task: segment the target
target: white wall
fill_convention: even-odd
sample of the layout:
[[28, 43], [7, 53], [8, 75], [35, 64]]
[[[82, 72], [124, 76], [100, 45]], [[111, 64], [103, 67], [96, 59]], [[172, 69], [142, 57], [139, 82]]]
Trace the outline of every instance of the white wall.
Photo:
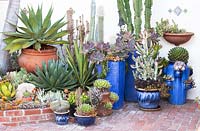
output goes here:
[[[200, 44], [198, 40], [200, 37], [200, 29], [199, 25], [200, 21], [198, 18], [200, 10], [200, 1], [196, 0], [192, 0], [192, 2], [188, 0], [153, 0], [154, 2], [152, 13], [152, 25], [155, 26], [155, 22], [160, 20], [162, 18], [174, 19], [178, 23], [180, 27], [184, 28], [187, 30], [195, 33], [195, 36], [187, 43], [182, 46], [189, 50], [190, 55], [189, 64], [193, 67], [194, 71], [193, 77], [195, 80], [197, 88], [193, 89], [188, 92], [188, 98], [192, 99], [199, 95], [200, 89], [200, 61], [198, 57], [200, 57]], [[55, 20], [62, 17], [66, 14], [66, 10], [72, 7], [75, 11], [76, 18], [81, 15], [84, 14], [85, 19], [89, 20], [90, 12], [90, 0], [21, 0], [21, 7], [22, 9], [28, 5], [32, 5], [36, 8], [39, 3], [43, 3], [43, 9], [46, 13], [49, 8], [52, 5], [54, 8], [53, 20]], [[117, 5], [116, 0], [96, 0], [97, 6], [103, 5], [105, 13], [104, 20], [105, 18], [105, 31], [104, 35], [105, 41], [112, 41], [119, 29], [118, 26], [118, 20]], [[7, 2], [0, 2], [0, 7], [1, 11], [0, 18], [0, 30], [2, 30], [2, 23], [4, 19], [7, 6]], [[161, 53], [162, 56], [166, 56], [170, 48], [175, 47], [162, 39], [161, 38], [161, 42], [163, 46]], [[169, 13], [168, 10], [173, 9], [178, 6], [182, 9], [188, 9], [187, 13], [181, 13], [179, 17], [173, 13]]]

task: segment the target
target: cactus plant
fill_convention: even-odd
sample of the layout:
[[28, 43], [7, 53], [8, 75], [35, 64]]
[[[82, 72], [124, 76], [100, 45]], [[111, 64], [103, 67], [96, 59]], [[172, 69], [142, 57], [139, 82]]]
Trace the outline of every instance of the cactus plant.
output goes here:
[[77, 111], [76, 111], [78, 115], [85, 116], [96, 116], [96, 112], [94, 107], [93, 107], [89, 104], [81, 104], [83, 105], [79, 105], [77, 108]]
[[70, 105], [68, 101], [64, 100], [57, 100], [50, 103], [50, 109], [54, 111], [55, 112], [67, 112], [70, 107]]
[[145, 0], [145, 4], [144, 2], [145, 6], [145, 29], [148, 30], [151, 28], [151, 22], [150, 24], [151, 18], [151, 8], [153, 4], [153, 0]]
[[62, 90], [66, 88], [71, 89], [73, 89], [75, 86], [75, 82], [72, 76], [72, 71], [70, 71], [65, 67], [64, 67], [60, 61], [56, 61], [52, 60], [48, 61], [48, 67], [46, 63], [43, 63], [42, 68], [41, 70], [38, 66], [35, 73], [36, 74], [31, 74], [32, 78], [31, 83], [35, 85], [36, 85], [36, 87], [44, 89], [46, 91], [53, 91]]
[[171, 49], [170, 50], [168, 54], [168, 59], [173, 62], [177, 61], [181, 61], [185, 63], [187, 63], [189, 58], [189, 54], [187, 50], [185, 48], [181, 47], [175, 47]]
[[71, 105], [75, 105], [76, 101], [76, 95], [74, 91], [73, 91], [68, 94], [68, 98], [67, 99], [70, 104]]
[[141, 32], [141, 28], [142, 20], [141, 16], [143, 8], [142, 10], [142, 8], [143, 4], [142, 6], [142, 0], [133, 0], [134, 14], [135, 14], [134, 18], [134, 22], [135, 30], [136, 39], [139, 39], [139, 36]]

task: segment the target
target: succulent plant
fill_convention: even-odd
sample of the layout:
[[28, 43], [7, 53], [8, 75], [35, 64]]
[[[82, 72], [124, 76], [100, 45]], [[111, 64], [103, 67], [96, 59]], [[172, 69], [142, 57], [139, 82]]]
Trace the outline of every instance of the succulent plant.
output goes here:
[[67, 99], [70, 104], [71, 105], [75, 105], [76, 101], [76, 95], [74, 91], [73, 91], [68, 94], [68, 98]]
[[187, 63], [189, 58], [189, 54], [187, 50], [185, 48], [181, 47], [175, 47], [171, 49], [170, 50], [168, 54], [168, 57], [169, 61], [175, 62], [176, 61], [181, 61], [185, 63]]
[[50, 103], [50, 109], [54, 111], [55, 112], [67, 112], [69, 110], [70, 106], [69, 102], [66, 100], [57, 100]]
[[165, 32], [166, 33], [182, 33], [187, 32], [183, 29], [179, 29], [177, 24], [172, 20], [173, 24], [174, 25], [171, 25], [168, 19], [164, 20], [163, 21], [163, 17], [160, 22], [156, 22], [156, 32], [157, 32], [159, 36], [163, 36]]
[[102, 93], [99, 89], [95, 88], [90, 88], [90, 90], [88, 92], [89, 98], [90, 96], [90, 101], [92, 105], [97, 106], [100, 102], [102, 98], [102, 94], [101, 96]]
[[105, 108], [108, 109], [112, 109], [113, 106], [111, 102], [106, 102], [104, 105]]
[[29, 97], [33, 94], [32, 93], [26, 90], [27, 91], [23, 92], [23, 97]]
[[89, 96], [84, 93], [82, 93], [80, 97], [80, 100], [82, 104], [85, 103], [90, 103], [90, 99]]
[[5, 82], [3, 81], [1, 82], [0, 83], [0, 96], [2, 99], [7, 101], [8, 100], [13, 100], [16, 94], [16, 92], [15, 88], [10, 82], [6, 81]]
[[77, 85], [73, 85], [77, 82], [73, 79], [72, 73], [65, 65], [64, 67], [60, 61], [51, 60], [47, 62], [49, 63], [48, 64], [44, 63], [42, 64], [42, 68], [37, 67], [36, 70], [35, 74], [31, 74], [32, 78], [31, 83], [35, 85], [36, 85], [37, 88], [45, 89], [43, 90], [48, 91], [54, 91], [54, 92], [58, 90], [62, 90], [62, 92], [65, 88], [72, 89]]
[[29, 102], [24, 102], [18, 105], [18, 108], [21, 109], [29, 109], [42, 108], [46, 107], [46, 106], [39, 104], [41, 103], [38, 103], [31, 101]]
[[109, 98], [110, 96], [111, 101], [115, 102], [118, 101], [119, 97], [115, 92], [111, 92]]
[[96, 116], [96, 112], [94, 107], [93, 107], [89, 104], [83, 104], [78, 106], [76, 111], [78, 115], [87, 116]]
[[28, 14], [26, 14], [22, 9], [19, 16], [18, 17], [24, 25], [24, 27], [22, 27], [14, 25], [12, 26], [16, 26], [17, 29], [16, 32], [5, 32], [3, 33], [9, 37], [4, 39], [4, 40], [7, 44], [7, 45], [4, 50], [8, 50], [11, 53], [24, 48], [32, 47], [37, 50], [40, 50], [42, 47], [42, 45], [51, 44], [66, 44], [66, 41], [63, 40], [59, 38], [61, 38], [67, 34], [67, 30], [63, 30], [59, 31], [62, 27], [66, 25], [66, 22], [63, 22], [64, 17], [60, 19], [53, 24], [51, 24], [51, 17], [53, 12], [53, 8], [50, 8], [45, 18], [43, 20], [42, 12], [42, 7], [38, 6], [37, 11], [34, 11], [33, 7], [29, 7], [28, 10]]
[[111, 85], [110, 82], [104, 79], [98, 79], [96, 80], [95, 80], [93, 85], [95, 85], [93, 86], [101, 90], [108, 89], [112, 86]]

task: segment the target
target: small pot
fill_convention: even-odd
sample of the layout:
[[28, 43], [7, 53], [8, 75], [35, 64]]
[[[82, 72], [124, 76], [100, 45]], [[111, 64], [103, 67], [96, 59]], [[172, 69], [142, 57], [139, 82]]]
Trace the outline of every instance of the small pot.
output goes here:
[[164, 36], [163, 34], [164, 39], [170, 43], [174, 44], [174, 45], [178, 46], [185, 43], [189, 41], [194, 34], [195, 33], [189, 32], [185, 32], [187, 33], [164, 33]]
[[106, 102], [110, 101], [110, 92], [103, 92], [101, 95], [102, 99], [101, 102]]
[[28, 102], [32, 101], [32, 97], [23, 97], [22, 100], [22, 102]]
[[54, 111], [55, 116], [55, 120], [58, 125], [64, 125], [68, 124], [69, 116], [69, 111], [65, 112], [58, 112]]
[[82, 126], [89, 126], [94, 124], [96, 119], [96, 116], [82, 116], [75, 113], [74, 112], [75, 119], [78, 124]]

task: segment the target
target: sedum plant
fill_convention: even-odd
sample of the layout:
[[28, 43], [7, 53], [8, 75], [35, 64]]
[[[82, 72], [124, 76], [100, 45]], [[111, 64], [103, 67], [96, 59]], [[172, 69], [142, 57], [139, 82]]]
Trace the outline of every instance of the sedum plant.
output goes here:
[[51, 18], [53, 11], [51, 7], [45, 17], [42, 16], [42, 7], [38, 6], [37, 10], [35, 12], [33, 8], [34, 7], [28, 7], [28, 13], [27, 13], [22, 10], [21, 11], [19, 17], [18, 15], [19, 20], [25, 25], [23, 27], [19, 26], [16, 26], [17, 29], [16, 32], [4, 32], [4, 34], [8, 36], [8, 37], [3, 40], [7, 43], [5, 50], [7, 50], [11, 53], [21, 49], [28, 48], [32, 48], [36, 50], [38, 50], [42, 49], [42, 45], [53, 44], [64, 44], [67, 42], [59, 38], [61, 38], [67, 34], [67, 30], [59, 31], [64, 25], [65, 27], [66, 22], [63, 22], [64, 17], [52, 24], [51, 22]]
[[43, 90], [48, 91], [54, 91], [54, 92], [58, 90], [62, 90], [62, 92], [65, 88], [69, 89], [73, 89], [75, 86], [76, 81], [74, 80], [72, 75], [72, 71], [70, 71], [67, 67], [63, 66], [61, 62], [59, 61], [51, 60], [47, 62], [49, 63], [48, 64], [44, 63], [42, 64], [42, 68], [37, 67], [36, 70], [35, 74], [31, 74], [32, 78], [31, 83], [35, 85], [36, 85], [37, 88], [45, 89]]
[[118, 94], [114, 93], [116, 92], [111, 92], [109, 98], [112, 99], [110, 100], [114, 102], [118, 101], [119, 97]]
[[173, 25], [172, 23], [171, 25], [168, 19], [164, 20], [163, 17], [160, 22], [156, 22], [156, 32], [157, 32], [159, 36], [163, 36], [165, 32], [166, 33], [185, 33], [186, 32], [185, 29], [179, 29], [178, 24], [177, 24], [172, 20]]
[[111, 110], [113, 106], [111, 102], [108, 102], [104, 104], [104, 107], [107, 109]]
[[168, 57], [169, 61], [175, 62], [176, 61], [181, 61], [185, 63], [187, 63], [189, 58], [189, 54], [187, 50], [185, 48], [181, 47], [175, 47], [171, 49], [170, 50], [168, 54]]

